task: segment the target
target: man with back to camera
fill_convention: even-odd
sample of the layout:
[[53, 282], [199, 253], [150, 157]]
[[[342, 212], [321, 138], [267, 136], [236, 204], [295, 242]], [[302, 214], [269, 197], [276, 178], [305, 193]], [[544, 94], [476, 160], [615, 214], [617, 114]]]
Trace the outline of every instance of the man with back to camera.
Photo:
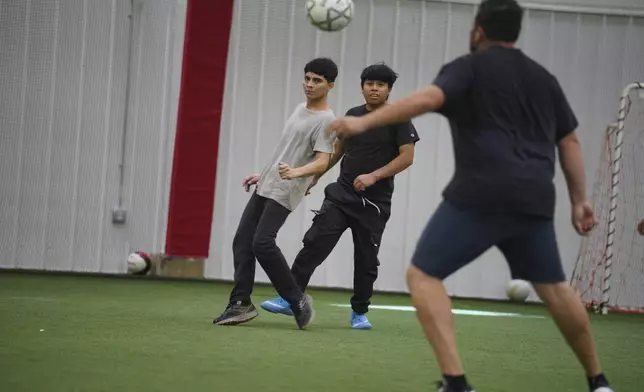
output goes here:
[[419, 241], [407, 274], [411, 295], [420, 322], [437, 358], [443, 379], [438, 386], [438, 392], [473, 392], [468, 382], [458, 353], [449, 298], [442, 281], [495, 245], [503, 252], [513, 275], [532, 283], [586, 372], [589, 390], [596, 392], [613, 392], [601, 368], [587, 313], [580, 299], [567, 282], [561, 261], [554, 229], [555, 189], [553, 181], [557, 149], [565, 176], [572, 206], [572, 223], [579, 235], [587, 235], [596, 223], [596, 217], [587, 199], [584, 168], [579, 141], [575, 132], [578, 123], [556, 78], [514, 46], [520, 34], [523, 10], [515, 0], [485, 0], [480, 4], [471, 33], [471, 53], [456, 59], [443, 67], [432, 85], [362, 117], [345, 117], [334, 121], [328, 130], [346, 134], [359, 134], [380, 125], [405, 121], [428, 112], [439, 112], [450, 121], [455, 157], [455, 174], [443, 193], [444, 199], [428, 223]]
[[[351, 300], [352, 311], [349, 324], [355, 329], [371, 329], [372, 325], [366, 316], [379, 266], [378, 253], [383, 233], [390, 214], [395, 175], [403, 171], [413, 163], [415, 144], [419, 139], [411, 121], [404, 121], [398, 124], [378, 127], [366, 133], [336, 140], [328, 171], [342, 158], [340, 175], [337, 181], [328, 185], [325, 190], [325, 198], [321, 208], [316, 213], [311, 227], [304, 236], [302, 249], [297, 256], [291, 270], [301, 290], [305, 290], [315, 270], [330, 254], [347, 228], [351, 228], [354, 245], [354, 294]], [[361, 75], [361, 85], [365, 104], [350, 109], [346, 115], [362, 116], [385, 105], [398, 75], [386, 64], [374, 64], [364, 69]], [[292, 311], [287, 301], [279, 297], [262, 303], [261, 307], [270, 312], [291, 315]], [[313, 181], [312, 186], [317, 182], [317, 176]]]
[[314, 315], [311, 298], [300, 290], [276, 241], [277, 234], [291, 212], [300, 204], [314, 177], [322, 175], [328, 166], [333, 149], [334, 136], [326, 131], [326, 127], [335, 117], [327, 102], [327, 95], [333, 87], [338, 71], [336, 64], [328, 58], [316, 58], [305, 65], [303, 87], [307, 102], [299, 104], [285, 124], [283, 135], [276, 148], [271, 159], [266, 165], [261, 175], [252, 175], [245, 178], [243, 185], [247, 193], [252, 185], [257, 185], [242, 215], [233, 241], [234, 273], [234, 284], [226, 310], [212, 322], [218, 325], [234, 325], [247, 322], [259, 315], [251, 300], [255, 274], [255, 263], [256, 259], [265, 271], [278, 292], [294, 310], [294, 316], [299, 329], [309, 327]]

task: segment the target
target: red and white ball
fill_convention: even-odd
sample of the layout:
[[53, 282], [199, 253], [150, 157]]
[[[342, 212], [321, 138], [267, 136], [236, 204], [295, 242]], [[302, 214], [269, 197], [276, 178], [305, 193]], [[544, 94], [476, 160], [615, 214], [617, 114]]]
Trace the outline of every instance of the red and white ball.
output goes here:
[[138, 275], [145, 275], [150, 271], [151, 267], [151, 259], [149, 255], [145, 252], [141, 251], [137, 251], [128, 255], [127, 260], [127, 270], [129, 274]]

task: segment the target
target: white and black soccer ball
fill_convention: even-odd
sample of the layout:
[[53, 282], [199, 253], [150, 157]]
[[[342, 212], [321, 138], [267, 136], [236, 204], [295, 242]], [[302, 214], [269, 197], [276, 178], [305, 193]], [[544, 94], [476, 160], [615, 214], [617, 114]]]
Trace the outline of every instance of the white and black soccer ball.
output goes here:
[[352, 0], [307, 0], [305, 7], [307, 17], [310, 23], [321, 30], [330, 32], [339, 31], [347, 27], [353, 19], [354, 5]]
[[143, 275], [147, 274], [150, 270], [152, 265], [150, 256], [146, 253], [142, 251], [137, 251], [128, 255], [127, 260], [127, 273], [135, 275]]
[[506, 289], [506, 293], [509, 299], [513, 301], [520, 302], [526, 301], [529, 296], [531, 292], [531, 287], [530, 283], [524, 280], [518, 279], [512, 279], [508, 284]]

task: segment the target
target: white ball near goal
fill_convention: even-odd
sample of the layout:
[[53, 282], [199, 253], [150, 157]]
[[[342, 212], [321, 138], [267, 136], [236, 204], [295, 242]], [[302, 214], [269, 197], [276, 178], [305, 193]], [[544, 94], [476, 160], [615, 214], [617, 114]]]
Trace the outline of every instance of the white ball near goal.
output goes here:
[[339, 31], [347, 27], [353, 19], [354, 5], [352, 0], [307, 0], [305, 7], [307, 17], [310, 23], [319, 29], [325, 31]]
[[127, 260], [127, 270], [129, 274], [138, 275], [145, 275], [150, 271], [151, 267], [151, 260], [150, 256], [146, 253], [141, 251], [137, 251], [128, 255]]
[[506, 293], [508, 298], [513, 301], [522, 302], [526, 301], [529, 296], [531, 292], [531, 287], [530, 283], [524, 280], [518, 279], [512, 279], [508, 284], [506, 289]]

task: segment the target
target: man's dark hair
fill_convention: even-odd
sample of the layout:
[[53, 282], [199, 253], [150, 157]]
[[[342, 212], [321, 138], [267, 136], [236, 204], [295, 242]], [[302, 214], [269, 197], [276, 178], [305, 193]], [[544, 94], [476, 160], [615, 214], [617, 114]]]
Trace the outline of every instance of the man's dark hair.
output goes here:
[[337, 66], [334, 61], [328, 58], [317, 58], [312, 60], [305, 65], [304, 72], [305, 74], [311, 72], [324, 77], [329, 83], [334, 82], [338, 74], [338, 70]]
[[393, 70], [383, 62], [366, 67], [362, 72], [361, 77], [361, 86], [364, 86], [366, 80], [385, 82], [389, 87], [391, 89], [396, 81], [398, 76]]
[[523, 10], [516, 0], [484, 0], [481, 4], [476, 16], [475, 22], [477, 26], [481, 27], [489, 41], [504, 42], [509, 42], [513, 43], [518, 40], [522, 26]]

